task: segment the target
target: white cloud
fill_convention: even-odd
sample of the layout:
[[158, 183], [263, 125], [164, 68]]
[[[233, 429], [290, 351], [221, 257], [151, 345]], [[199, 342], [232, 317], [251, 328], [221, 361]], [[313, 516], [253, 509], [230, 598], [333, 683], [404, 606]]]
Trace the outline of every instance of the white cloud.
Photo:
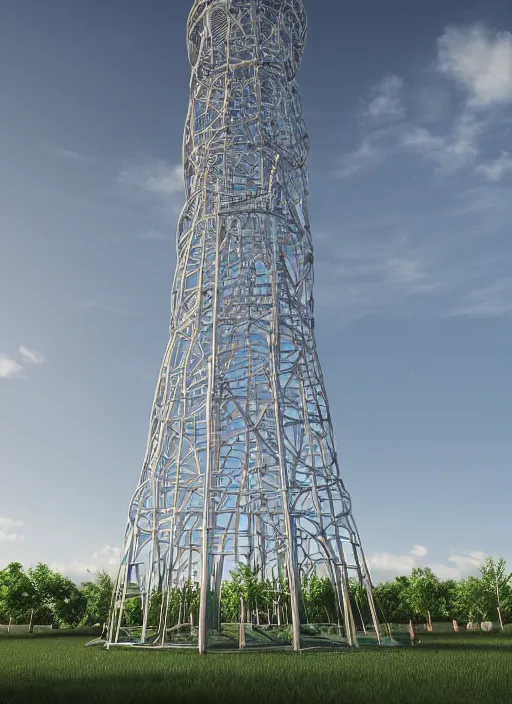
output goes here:
[[445, 175], [450, 174], [473, 163], [479, 153], [478, 138], [484, 128], [482, 123], [476, 121], [471, 115], [463, 114], [454, 124], [451, 134], [440, 136], [433, 136], [427, 128], [417, 127], [411, 131], [404, 134], [401, 141], [401, 146], [409, 151], [415, 151], [434, 163], [438, 173]]
[[475, 25], [469, 28], [449, 27], [437, 41], [438, 55], [437, 67], [439, 71], [452, 79], [469, 93], [469, 105], [482, 107], [512, 102], [512, 35], [508, 32], [492, 32], [483, 25]]
[[107, 544], [101, 550], [94, 552], [92, 556], [95, 561], [98, 561], [102, 564], [107, 564], [111, 566], [118, 566], [119, 562], [120, 552], [120, 548], [111, 546]]
[[406, 575], [410, 573], [414, 567], [418, 565], [416, 557], [425, 557], [428, 553], [427, 548], [419, 544], [415, 544], [409, 553], [405, 555], [396, 554], [384, 552], [375, 554], [368, 559], [370, 566], [374, 569], [385, 572], [393, 573], [397, 575]]
[[[451, 128], [436, 134], [425, 128], [424, 123], [438, 120], [448, 109], [450, 100], [447, 92], [434, 86], [416, 89], [416, 94], [420, 113], [414, 121], [401, 121], [382, 129], [374, 130], [364, 135], [356, 149], [342, 157], [338, 177], [349, 178], [364, 169], [378, 167], [390, 157], [402, 153], [418, 154], [433, 164], [438, 175], [446, 176], [468, 167], [473, 167], [481, 152], [481, 137], [501, 123], [494, 113], [488, 113], [485, 119], [476, 119], [474, 108], [512, 103], [512, 34], [508, 32], [494, 33], [481, 24], [467, 28], [455, 27], [447, 28], [437, 42], [437, 69], [469, 93], [468, 102], [458, 114], [454, 115]], [[403, 82], [399, 76], [387, 76], [373, 90], [374, 95], [364, 113], [368, 118], [392, 117], [402, 118], [404, 111], [400, 98]], [[512, 171], [512, 156], [504, 152], [498, 160], [477, 166], [474, 172], [488, 180], [496, 182]]]
[[482, 176], [488, 181], [497, 182], [501, 181], [503, 177], [512, 171], [512, 156], [507, 152], [502, 152], [500, 157], [493, 161], [481, 164], [476, 167], [475, 173]]
[[384, 572], [392, 573], [396, 575], [408, 575], [416, 565], [415, 557], [410, 555], [399, 555], [385, 552], [375, 554], [368, 558], [369, 565], [372, 569]]
[[434, 164], [436, 173], [445, 176], [472, 165], [480, 153], [479, 138], [486, 128], [485, 122], [476, 120], [472, 114], [464, 112], [456, 118], [449, 133], [435, 135], [425, 127], [410, 123], [402, 123], [375, 130], [364, 136], [359, 145], [354, 151], [342, 156], [341, 167], [337, 172], [339, 177], [347, 178], [365, 169], [379, 166], [392, 156], [402, 153], [417, 154]]
[[486, 556], [484, 552], [477, 551], [467, 553], [450, 555], [449, 561], [454, 564], [461, 574], [468, 574], [476, 571], [484, 563]]
[[[393, 257], [387, 261], [387, 278], [389, 282], [399, 285], [415, 284], [428, 278], [428, 274], [423, 270], [420, 262], [412, 259], [401, 257]], [[424, 290], [424, 286], [414, 286], [414, 292], [418, 292]], [[428, 284], [430, 289], [433, 284]]]
[[75, 559], [67, 563], [52, 563], [50, 567], [55, 570], [70, 577], [78, 583], [85, 581], [91, 580], [96, 573], [102, 571], [106, 571], [114, 576], [117, 571], [121, 549], [107, 544], [87, 558], [80, 560]]
[[19, 376], [23, 369], [22, 365], [21, 365], [15, 360], [11, 359], [4, 354], [0, 354], [0, 379], [12, 378]]
[[392, 240], [376, 245], [374, 239], [366, 248], [359, 245], [351, 251], [333, 241], [327, 242], [317, 249], [315, 296], [319, 308], [328, 309], [334, 307], [343, 313], [343, 317], [346, 321], [381, 313], [386, 310], [397, 310], [410, 296], [427, 295], [437, 292], [438, 284], [430, 274], [430, 263], [423, 254], [410, 247], [406, 237], [400, 235]]
[[[429, 554], [427, 548], [421, 545], [414, 545], [411, 551], [405, 555], [389, 553], [380, 553], [370, 556], [368, 560], [370, 568], [380, 574], [378, 576], [383, 579], [389, 579], [395, 576], [409, 575], [415, 566], [430, 567], [441, 580], [453, 579], [457, 580], [470, 575], [478, 575], [478, 568], [484, 561], [486, 556], [483, 552], [475, 551], [450, 554], [447, 560], [448, 564], [441, 562], [427, 562], [423, 559]], [[421, 564], [417, 559], [421, 558]]]
[[500, 231], [509, 225], [512, 214], [512, 189], [508, 187], [500, 187], [496, 182], [491, 185], [486, 183], [461, 190], [455, 195], [459, 204], [454, 207], [452, 212], [455, 216], [481, 213], [485, 218], [485, 226], [481, 233], [487, 234], [496, 230], [497, 224]]
[[471, 293], [467, 297], [466, 304], [455, 309], [451, 312], [451, 316], [484, 317], [499, 317], [507, 315], [512, 315], [512, 279], [511, 278], [501, 279]]
[[418, 117], [418, 121], [422, 123], [427, 123], [439, 121], [446, 116], [449, 110], [451, 101], [450, 94], [446, 89], [431, 85], [421, 86], [415, 89], [415, 99]]
[[183, 168], [181, 164], [171, 165], [162, 160], [147, 160], [141, 163], [129, 163], [125, 167], [119, 174], [119, 182], [124, 185], [158, 196], [172, 196], [178, 194], [182, 194], [184, 190], [184, 185]]
[[373, 97], [365, 111], [365, 115], [373, 119], [388, 118], [396, 118], [402, 116], [404, 111], [400, 98], [400, 94], [403, 84], [403, 79], [395, 75], [388, 75], [372, 90]]
[[483, 563], [486, 557], [484, 553], [477, 551], [467, 553], [450, 555], [448, 559], [449, 565], [441, 563], [433, 563], [429, 565], [433, 571], [440, 579], [445, 580], [451, 579], [456, 580], [472, 575], [478, 575], [478, 569]]
[[433, 136], [428, 129], [422, 127], [418, 127], [410, 132], [404, 134], [402, 141], [403, 146], [417, 149], [422, 152], [430, 153], [438, 150], [443, 149], [445, 142], [444, 138]]
[[175, 225], [177, 217], [180, 213], [184, 203], [184, 176], [182, 164], [171, 164], [161, 159], [155, 159], [146, 157], [126, 162], [123, 168], [118, 175], [118, 182], [128, 192], [131, 200], [136, 196], [147, 203], [151, 212], [152, 216]]
[[425, 557], [428, 553], [428, 552], [427, 548], [421, 545], [420, 545], [415, 544], [410, 552], [410, 554], [418, 557]]
[[0, 542], [12, 542], [24, 540], [24, 536], [16, 530], [13, 530], [23, 526], [23, 522], [19, 520], [15, 520], [5, 517], [0, 517]]
[[35, 350], [31, 350], [23, 345], [19, 346], [19, 351], [22, 356], [23, 362], [31, 364], [42, 364], [45, 360], [44, 356], [39, 352]]

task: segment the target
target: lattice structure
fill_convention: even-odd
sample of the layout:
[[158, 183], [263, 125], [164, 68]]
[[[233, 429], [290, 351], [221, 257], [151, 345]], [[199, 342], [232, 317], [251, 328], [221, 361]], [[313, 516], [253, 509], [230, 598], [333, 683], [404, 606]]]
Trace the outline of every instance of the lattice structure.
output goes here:
[[[303, 578], [316, 573], [330, 578], [334, 586], [340, 631], [348, 645], [358, 644], [348, 579], [350, 572], [365, 588], [376, 637], [380, 641], [370, 579], [351, 509], [351, 501], [340, 476], [328, 404], [314, 338], [313, 297], [313, 248], [307, 212], [308, 176], [306, 165], [308, 143], [295, 76], [306, 44], [306, 18], [302, 0], [196, 0], [188, 20], [188, 48], [192, 74], [183, 152], [186, 200], [178, 225], [178, 261], [172, 293], [170, 335], [153, 404], [148, 445], [140, 481], [133, 497], [109, 626], [108, 644], [127, 642], [126, 611], [129, 601], [139, 597], [142, 605], [140, 630], [131, 632], [131, 641], [158, 645], [195, 644], [202, 653], [223, 632], [222, 593], [224, 580], [239, 563], [248, 565], [278, 591], [285, 580], [289, 592], [286, 618], [291, 624], [291, 646], [301, 648], [301, 628], [306, 620], [301, 593]], [[197, 622], [170, 624], [169, 605], [172, 593], [196, 582], [201, 588]], [[158, 615], [151, 600], [160, 593]], [[242, 621], [250, 621], [242, 602]], [[185, 641], [172, 635], [187, 632]]]

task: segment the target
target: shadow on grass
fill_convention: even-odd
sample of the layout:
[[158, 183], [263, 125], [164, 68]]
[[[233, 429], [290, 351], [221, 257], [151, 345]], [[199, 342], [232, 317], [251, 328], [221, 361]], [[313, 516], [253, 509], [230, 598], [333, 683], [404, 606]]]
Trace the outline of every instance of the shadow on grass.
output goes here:
[[97, 628], [81, 628], [79, 629], [54, 629], [31, 634], [25, 633], [13, 633], [9, 634], [5, 633], [0, 633], [0, 642], [3, 642], [11, 640], [33, 640], [50, 639], [75, 637], [86, 637], [93, 638], [101, 636], [101, 629]]
[[160, 704], [160, 702], [182, 704], [261, 704], [279, 704], [283, 702], [306, 704], [318, 701], [340, 704], [366, 704], [380, 701], [361, 693], [348, 692], [339, 686], [312, 686], [306, 682], [291, 681], [288, 677], [283, 680], [248, 677], [238, 670], [220, 686], [218, 680], [213, 683], [203, 676], [194, 680], [190, 673], [174, 672], [168, 676], [155, 673], [142, 676], [126, 675], [112, 675], [94, 678], [77, 678], [66, 682], [59, 678], [46, 677], [34, 682], [20, 680], [10, 685], [4, 682], [0, 684], [0, 704]]
[[[239, 656], [213, 654], [206, 657], [179, 651], [165, 652], [85, 648], [86, 638], [69, 639], [43, 638], [25, 639], [26, 645], [20, 639], [0, 652], [0, 704], [159, 704], [165, 702], [180, 704], [205, 703], [279, 704], [284, 701], [293, 704], [380, 704], [468, 704], [510, 704], [512, 683], [508, 657], [512, 651], [512, 639], [497, 637], [428, 637], [415, 649], [385, 648], [364, 653], [296, 655], [292, 653], [264, 654], [256, 658], [250, 652]], [[461, 668], [468, 671], [462, 681], [458, 677]]]
[[463, 633], [457, 634], [418, 634], [418, 643], [416, 648], [423, 650], [433, 650], [454, 651], [458, 652], [465, 651], [475, 651], [486, 652], [495, 651], [508, 652], [512, 654], [512, 637], [506, 634], [500, 632], [490, 633]]
[[512, 655], [512, 643], [508, 644], [491, 643], [487, 644], [451, 643], [450, 644], [444, 643], [420, 643], [415, 649], [434, 651], [434, 650], [459, 652], [464, 651], [478, 651], [482, 653], [489, 652], [506, 652]]

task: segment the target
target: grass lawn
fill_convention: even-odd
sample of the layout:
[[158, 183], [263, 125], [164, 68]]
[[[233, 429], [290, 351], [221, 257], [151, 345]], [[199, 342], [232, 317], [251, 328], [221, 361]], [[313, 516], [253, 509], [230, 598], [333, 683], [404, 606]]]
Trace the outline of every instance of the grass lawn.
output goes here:
[[113, 703], [138, 704], [168, 702], [214, 702], [252, 704], [296, 703], [357, 704], [431, 704], [512, 704], [512, 637], [499, 634], [461, 633], [446, 635], [420, 635], [421, 644], [413, 649], [392, 648], [359, 652], [294, 654], [278, 653], [210, 654], [204, 657], [188, 652], [148, 652], [140, 650], [85, 648], [86, 637], [66, 636], [0, 637], [0, 704], [52, 704]]

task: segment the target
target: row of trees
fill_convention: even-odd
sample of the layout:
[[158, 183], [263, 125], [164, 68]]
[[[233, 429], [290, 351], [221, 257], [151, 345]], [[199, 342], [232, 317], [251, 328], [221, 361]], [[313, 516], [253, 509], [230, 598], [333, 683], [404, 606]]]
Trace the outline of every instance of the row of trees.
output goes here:
[[52, 625], [56, 627], [67, 626], [92, 625], [105, 622], [109, 611], [113, 585], [111, 577], [105, 572], [98, 573], [93, 581], [86, 582], [79, 587], [70, 579], [50, 569], [48, 565], [41, 563], [25, 571], [20, 563], [13, 562], [0, 572], [0, 624], [29, 624], [29, 631], [36, 624]]
[[416, 621], [424, 620], [430, 630], [433, 620], [450, 620], [454, 619], [465, 622], [488, 621], [498, 621], [503, 628], [505, 622], [512, 619], [512, 575], [508, 573], [505, 560], [501, 558], [496, 560], [490, 557], [480, 567], [478, 576], [470, 576], [458, 581], [453, 580], [441, 581], [430, 568], [414, 568], [410, 577], [398, 577], [392, 581], [381, 584], [375, 588], [375, 598], [386, 621], [393, 623], [405, 623], [411, 618]]
[[[379, 619], [388, 623], [425, 622], [430, 629], [433, 620], [483, 621], [494, 620], [503, 624], [512, 618], [512, 575], [508, 573], [504, 559], [487, 558], [480, 568], [480, 575], [458, 580], [441, 581], [430, 568], [415, 568], [410, 575], [379, 584], [374, 591]], [[41, 563], [25, 571], [20, 563], [10, 563], [0, 574], [0, 623], [51, 624], [57, 627], [104, 624], [108, 618], [113, 584], [111, 578], [105, 571], [96, 575], [94, 581], [85, 582], [79, 587], [71, 580]], [[240, 620], [281, 625], [290, 623], [289, 589], [285, 577], [274, 583], [260, 580], [257, 571], [248, 566], [240, 566], [222, 586], [220, 605], [212, 602], [218, 621], [236, 622]], [[302, 621], [309, 623], [337, 623], [336, 597], [331, 580], [313, 575], [302, 583]], [[168, 623], [170, 627], [187, 623], [193, 625], [197, 623], [200, 597], [199, 584], [191, 583], [169, 593]], [[350, 597], [354, 613], [361, 626], [372, 622], [366, 592], [357, 581], [350, 581]], [[125, 626], [139, 626], [142, 618], [142, 600], [137, 597], [127, 601], [125, 611]], [[148, 625], [156, 628], [160, 617], [163, 595], [156, 591], [151, 598]]]

